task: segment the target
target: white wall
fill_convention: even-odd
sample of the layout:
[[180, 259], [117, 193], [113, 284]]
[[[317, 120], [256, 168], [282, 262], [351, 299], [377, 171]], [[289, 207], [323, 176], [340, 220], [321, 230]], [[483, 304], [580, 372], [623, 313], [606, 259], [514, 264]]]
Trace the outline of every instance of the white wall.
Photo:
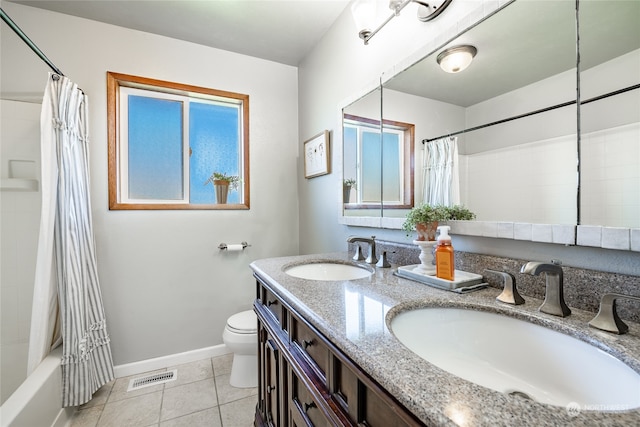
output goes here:
[[[348, 8], [323, 39], [299, 66], [299, 110], [300, 140], [317, 133], [319, 129], [331, 129], [333, 138], [333, 155], [334, 173], [310, 180], [299, 179], [301, 253], [309, 253], [345, 250], [345, 238], [350, 234], [375, 235], [380, 238], [410, 243], [411, 239], [402, 231], [373, 228], [352, 227], [339, 224], [341, 189], [340, 117], [339, 108], [345, 105], [345, 100], [355, 100], [358, 93], [364, 94], [363, 87], [371, 88], [381, 75], [385, 78], [403, 69], [448, 40], [452, 36], [506, 2], [497, 0], [477, 0], [473, 1], [455, 1], [434, 22], [424, 23], [417, 20], [410, 6], [374, 37], [366, 47], [358, 37]], [[580, 247], [573, 247], [485, 238], [456, 236], [453, 241], [457, 249], [499, 256], [517, 257], [526, 260], [541, 260], [560, 259], [567, 265], [640, 275], [640, 264], [637, 253]]]
[[[221, 334], [227, 317], [237, 311], [250, 308], [255, 295], [255, 282], [247, 265], [254, 259], [298, 253], [298, 206], [296, 184], [296, 158], [298, 154], [297, 69], [293, 67], [185, 42], [10, 3], [2, 2], [2, 8], [66, 75], [78, 84], [90, 98], [92, 205], [100, 278], [115, 364], [122, 364], [222, 344]], [[111, 71], [248, 94], [250, 98], [251, 209], [247, 211], [108, 211], [107, 174], [106, 71]], [[43, 93], [47, 70], [27, 47], [3, 24], [2, 29], [2, 92]], [[244, 240], [252, 245], [242, 253], [223, 253], [216, 248], [220, 242], [237, 243]]]

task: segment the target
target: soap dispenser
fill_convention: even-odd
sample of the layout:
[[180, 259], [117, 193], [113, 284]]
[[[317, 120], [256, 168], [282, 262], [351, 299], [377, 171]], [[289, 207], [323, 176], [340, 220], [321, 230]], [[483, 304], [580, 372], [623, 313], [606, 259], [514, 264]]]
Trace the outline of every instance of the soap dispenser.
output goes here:
[[436, 276], [441, 279], [452, 281], [454, 280], [455, 263], [454, 262], [454, 250], [451, 242], [451, 238], [448, 233], [450, 229], [450, 226], [438, 226], [439, 234], [435, 251], [436, 271]]

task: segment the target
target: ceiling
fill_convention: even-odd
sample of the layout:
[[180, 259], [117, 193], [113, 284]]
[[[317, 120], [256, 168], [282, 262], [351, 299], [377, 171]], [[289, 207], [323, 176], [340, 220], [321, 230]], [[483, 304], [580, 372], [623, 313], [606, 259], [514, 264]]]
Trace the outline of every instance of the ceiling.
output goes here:
[[318, 42], [348, 5], [348, 0], [145, 0], [5, 0], [11, 2], [76, 16], [128, 28], [170, 37], [290, 65], [296, 66]]

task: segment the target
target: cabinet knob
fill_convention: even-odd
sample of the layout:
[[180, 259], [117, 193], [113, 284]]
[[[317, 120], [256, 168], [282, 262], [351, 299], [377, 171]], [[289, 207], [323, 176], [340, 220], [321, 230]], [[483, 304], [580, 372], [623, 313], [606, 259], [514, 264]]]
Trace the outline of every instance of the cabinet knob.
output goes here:
[[304, 411], [305, 413], [308, 412], [309, 409], [313, 408], [317, 407], [316, 406], [315, 402], [310, 402], [312, 403], [304, 403]]
[[275, 390], [276, 387], [274, 386], [267, 386], [266, 391], [267, 393], [271, 393], [274, 389]]
[[268, 300], [267, 302], [267, 306], [271, 306], [272, 305], [277, 304], [277, 300]]
[[302, 343], [304, 349], [307, 349], [308, 347], [313, 345], [313, 340], [303, 340]]

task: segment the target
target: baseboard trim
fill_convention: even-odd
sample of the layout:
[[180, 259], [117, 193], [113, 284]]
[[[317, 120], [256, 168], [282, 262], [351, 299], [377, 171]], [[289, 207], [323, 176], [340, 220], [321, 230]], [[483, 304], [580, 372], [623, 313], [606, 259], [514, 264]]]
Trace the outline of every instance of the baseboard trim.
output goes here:
[[192, 362], [208, 358], [220, 356], [231, 353], [225, 344], [218, 345], [160, 357], [115, 366], [114, 369], [116, 378], [119, 378], [138, 374]]

